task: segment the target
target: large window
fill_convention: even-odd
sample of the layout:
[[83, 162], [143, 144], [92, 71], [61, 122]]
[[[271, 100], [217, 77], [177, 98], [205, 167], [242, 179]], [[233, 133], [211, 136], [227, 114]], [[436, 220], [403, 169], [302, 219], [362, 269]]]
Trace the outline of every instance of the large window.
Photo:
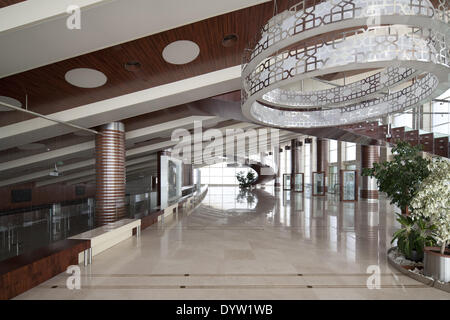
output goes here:
[[290, 144], [283, 144], [285, 145], [280, 145], [280, 147], [283, 151], [280, 154], [280, 173], [281, 175], [286, 173], [290, 174], [291, 172], [291, 150], [286, 150], [285, 148], [286, 146], [290, 146]]
[[352, 161], [356, 160], [356, 145], [355, 143], [345, 142], [345, 161]]
[[[432, 109], [433, 114], [432, 119], [432, 131], [435, 132], [450, 135], [450, 102], [433, 102]], [[439, 99], [444, 100], [448, 100], [450, 97], [450, 89], [438, 98]]]
[[334, 163], [338, 162], [338, 141], [334, 140], [330, 140], [329, 143], [329, 159], [330, 163]]
[[244, 171], [245, 175], [251, 169], [247, 167], [237, 167], [229, 166], [224, 162], [204, 167], [200, 169], [201, 173], [201, 184], [220, 185], [237, 185], [239, 184], [236, 178], [236, 174], [241, 171]]
[[304, 147], [304, 172], [305, 184], [311, 184], [311, 144], [305, 144]]
[[[399, 127], [407, 127], [412, 128], [413, 126], [413, 114], [411, 113], [402, 113], [404, 114], [399, 114], [394, 116], [393, 119], [393, 126], [394, 128]], [[407, 111], [404, 112], [411, 112], [411, 110]]]

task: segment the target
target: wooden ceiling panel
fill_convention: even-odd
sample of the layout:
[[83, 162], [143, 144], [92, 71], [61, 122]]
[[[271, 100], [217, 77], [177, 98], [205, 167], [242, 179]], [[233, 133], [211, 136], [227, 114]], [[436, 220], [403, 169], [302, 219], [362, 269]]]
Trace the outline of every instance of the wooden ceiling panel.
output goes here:
[[9, 6], [17, 3], [23, 2], [26, 0], [0, 0], [0, 8]]
[[[28, 109], [43, 114], [49, 114], [90, 103], [141, 90], [230, 67], [240, 65], [243, 50], [261, 27], [273, 15], [273, 3], [269, 2], [229, 13], [146, 37], [63, 61], [0, 79], [0, 95], [10, 96], [19, 100], [24, 104], [26, 93], [28, 97]], [[176, 40], [190, 40], [196, 42], [200, 48], [200, 55], [192, 62], [185, 65], [173, 65], [164, 61], [161, 54], [165, 46]], [[92, 89], [78, 88], [67, 83], [64, 78], [65, 73], [74, 68], [93, 68], [103, 72], [109, 79], [104, 86]], [[28, 115], [16, 111], [1, 113], [0, 122], [1, 126], [32, 118]], [[231, 47], [222, 46], [223, 37], [229, 34], [237, 34], [239, 38], [235, 46]], [[127, 71], [124, 66], [127, 61], [137, 61], [141, 63], [141, 69], [136, 72]], [[290, 4], [288, 0], [278, 0], [278, 9], [282, 10]]]

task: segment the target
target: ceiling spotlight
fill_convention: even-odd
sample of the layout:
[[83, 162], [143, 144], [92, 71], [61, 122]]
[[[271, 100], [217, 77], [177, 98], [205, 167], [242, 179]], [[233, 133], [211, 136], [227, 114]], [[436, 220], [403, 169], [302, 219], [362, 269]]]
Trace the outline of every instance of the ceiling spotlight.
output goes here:
[[54, 170], [49, 172], [49, 176], [57, 177], [61, 175], [61, 174], [58, 170], [56, 162], [55, 165]]
[[225, 36], [224, 37], [222, 41], [222, 46], [227, 47], [232, 47], [236, 44], [238, 40], [238, 36], [235, 34], [229, 34]]
[[130, 61], [125, 63], [124, 67], [127, 71], [134, 72], [139, 71], [141, 68], [141, 63], [137, 61]]

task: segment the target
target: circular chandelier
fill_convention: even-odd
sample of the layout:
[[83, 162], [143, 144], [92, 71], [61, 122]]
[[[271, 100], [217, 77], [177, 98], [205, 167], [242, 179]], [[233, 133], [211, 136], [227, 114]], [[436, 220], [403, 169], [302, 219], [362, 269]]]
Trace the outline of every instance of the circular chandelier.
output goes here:
[[[255, 122], [276, 127], [322, 127], [344, 125], [383, 117], [424, 103], [440, 95], [450, 87], [450, 49], [449, 0], [436, 0], [436, 7], [428, 0], [330, 0], [307, 7], [304, 0], [269, 20], [261, 30], [261, 34], [245, 53], [242, 68], [242, 111], [245, 116]], [[318, 90], [304, 90], [303, 81], [310, 79], [325, 82], [321, 77], [336, 74], [361, 74], [352, 82]]]

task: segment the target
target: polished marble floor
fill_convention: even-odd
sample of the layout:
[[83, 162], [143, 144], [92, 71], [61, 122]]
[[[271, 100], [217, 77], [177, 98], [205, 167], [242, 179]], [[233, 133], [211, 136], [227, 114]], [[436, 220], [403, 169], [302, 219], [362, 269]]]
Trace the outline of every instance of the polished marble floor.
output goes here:
[[[69, 290], [66, 286], [68, 274], [63, 273], [15, 298], [18, 299], [450, 299], [450, 294], [424, 285], [390, 268], [387, 262], [386, 254], [393, 231], [397, 228], [393, 213], [395, 209], [385, 200], [373, 203], [362, 201], [355, 203], [341, 203], [333, 195], [318, 197], [287, 191], [275, 191], [273, 186], [242, 194], [236, 187], [210, 187], [208, 194], [199, 207], [189, 213], [181, 212], [170, 221], [143, 230], [140, 239], [133, 237], [94, 257], [93, 265], [81, 266], [81, 290]], [[372, 289], [367, 288], [368, 268], [380, 269], [380, 287]]]

